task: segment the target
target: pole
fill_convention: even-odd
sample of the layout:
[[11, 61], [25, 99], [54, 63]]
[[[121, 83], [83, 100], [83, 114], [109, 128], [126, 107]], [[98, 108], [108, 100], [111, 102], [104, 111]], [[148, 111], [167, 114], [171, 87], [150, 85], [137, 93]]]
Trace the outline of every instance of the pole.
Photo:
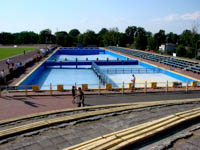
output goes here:
[[50, 82], [50, 96], [54, 95], [53, 94], [52, 88], [52, 84]]

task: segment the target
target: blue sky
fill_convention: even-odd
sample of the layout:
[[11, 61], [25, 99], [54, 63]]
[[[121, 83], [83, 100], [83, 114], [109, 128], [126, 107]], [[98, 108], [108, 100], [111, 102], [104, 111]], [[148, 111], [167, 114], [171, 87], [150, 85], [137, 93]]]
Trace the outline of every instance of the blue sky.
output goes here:
[[186, 29], [191, 29], [194, 24], [200, 24], [200, 0], [5, 0], [0, 2], [0, 32], [4, 31], [9, 32], [33, 31], [37, 33], [44, 29], [49, 28], [54, 32], [59, 31], [69, 31], [74, 28], [79, 29], [83, 34], [88, 28], [97, 32], [104, 27], [108, 28], [118, 27], [120, 32], [124, 32], [126, 27], [134, 25], [144, 27], [146, 30], [154, 33], [159, 31], [160, 29], [164, 29], [166, 33], [171, 32], [180, 33]]

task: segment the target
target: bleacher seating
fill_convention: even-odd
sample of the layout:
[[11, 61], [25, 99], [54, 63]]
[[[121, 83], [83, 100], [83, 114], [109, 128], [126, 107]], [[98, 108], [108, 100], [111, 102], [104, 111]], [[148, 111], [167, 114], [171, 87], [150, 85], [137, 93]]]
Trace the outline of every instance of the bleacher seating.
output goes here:
[[118, 47], [110, 46], [106, 48], [113, 50], [114, 51], [115, 51], [123, 53], [134, 56], [138, 57], [152, 61], [158, 62], [174, 67], [182, 69], [187, 69], [185, 70], [192, 71], [198, 73], [200, 73], [200, 65], [196, 63], [188, 61], [175, 58], [173, 58], [165, 56], [161, 56], [154, 54], [144, 52], [140, 51], [142, 52], [132, 49], [127, 49]]

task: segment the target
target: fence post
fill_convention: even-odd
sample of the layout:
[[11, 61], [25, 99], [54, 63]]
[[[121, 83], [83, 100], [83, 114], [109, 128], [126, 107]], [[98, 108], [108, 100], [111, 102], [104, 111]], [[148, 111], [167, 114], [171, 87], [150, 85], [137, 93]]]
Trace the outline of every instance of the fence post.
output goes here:
[[148, 92], [147, 91], [147, 81], [145, 81], [144, 93]]
[[189, 81], [187, 79], [186, 88], [186, 94], [188, 91], [188, 85]]
[[27, 85], [24, 85], [25, 89], [25, 95], [27, 98], [28, 94]]
[[124, 93], [124, 82], [123, 80], [122, 87], [122, 96]]
[[168, 91], [168, 81], [167, 79], [166, 88], [166, 94]]
[[101, 92], [101, 80], [99, 80], [99, 86], [98, 93], [100, 96]]
[[50, 96], [52, 96], [53, 95], [52, 90], [52, 84], [50, 82]]

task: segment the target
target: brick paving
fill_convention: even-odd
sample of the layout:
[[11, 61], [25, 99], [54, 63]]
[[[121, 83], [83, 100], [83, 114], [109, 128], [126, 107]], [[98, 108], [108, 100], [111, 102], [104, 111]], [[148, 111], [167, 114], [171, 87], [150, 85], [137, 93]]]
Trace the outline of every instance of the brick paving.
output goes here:
[[0, 98], [0, 120], [3, 120], [11, 118], [19, 117], [21, 116], [30, 114], [35, 113], [43, 112], [51, 110], [55, 110], [69, 108], [78, 107], [74, 104], [72, 104], [72, 97], [70, 96], [56, 97], [45, 96], [41, 97], [4, 97]]
[[[36, 96], [22, 97], [24, 96], [18, 97], [11, 97], [5, 96], [1, 98], [0, 99], [0, 120], [4, 120], [6, 119], [13, 118], [34, 113], [44, 112], [46, 111], [62, 109], [78, 107], [74, 104], [72, 104], [72, 97], [70, 96]], [[138, 94], [140, 93], [127, 94], [121, 95], [123, 94], [114, 94], [94, 95], [87, 95], [85, 96], [85, 100], [86, 106], [90, 106], [108, 104], [120, 103], [141, 102], [151, 101], [168, 100], [182, 99], [199, 98], [200, 96], [200, 91], [193, 91], [195, 92], [185, 93], [182, 92], [178, 93], [152, 93], [142, 94], [144, 93]]]

